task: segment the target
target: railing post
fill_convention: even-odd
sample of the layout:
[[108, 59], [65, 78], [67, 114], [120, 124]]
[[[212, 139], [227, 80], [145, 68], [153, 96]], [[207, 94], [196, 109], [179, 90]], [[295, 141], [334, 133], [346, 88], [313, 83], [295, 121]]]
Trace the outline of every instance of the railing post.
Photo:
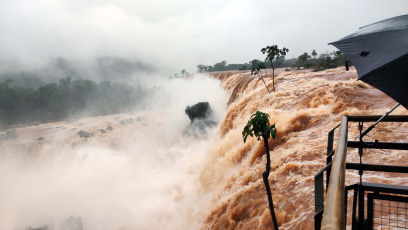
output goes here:
[[323, 177], [324, 175], [324, 171], [315, 176], [315, 230], [320, 230], [321, 228], [322, 215], [324, 207], [324, 181]]
[[[408, 150], [408, 143], [400, 143], [376, 142], [347, 141], [348, 126], [348, 122], [359, 122], [360, 131], [363, 122], [373, 122], [378, 121], [379, 116], [343, 116], [342, 119], [339, 137], [337, 141], [337, 146], [336, 151], [333, 151], [333, 133], [329, 132], [327, 151], [327, 162], [331, 162], [315, 176], [315, 190], [317, 196], [315, 206], [316, 207], [315, 218], [316, 222], [322, 218], [322, 223], [314, 223], [317, 230], [321, 225], [321, 229], [328, 230], [328, 229], [341, 230], [345, 229], [346, 224], [347, 204], [347, 192], [350, 188], [354, 190], [352, 221], [352, 229], [365, 229], [373, 227], [373, 204], [370, 200], [365, 207], [365, 197], [367, 191], [371, 191], [378, 192], [378, 188], [382, 188], [386, 193], [393, 193], [408, 195], [408, 188], [401, 189], [391, 185], [383, 185], [379, 187], [375, 185], [366, 185], [362, 186], [362, 176], [364, 170], [373, 171], [396, 172], [408, 173], [408, 167], [404, 166], [377, 165], [363, 164], [362, 157], [359, 163], [346, 163], [346, 159], [347, 147], [355, 148], [359, 148], [359, 155], [362, 156], [363, 150], [365, 148]], [[345, 187], [345, 168], [350, 169], [359, 170], [360, 179], [360, 183]], [[329, 178], [326, 195], [326, 202], [321, 202], [322, 198], [321, 193], [324, 192], [322, 177], [325, 170], [328, 174], [331, 167], [331, 174]], [[387, 116], [381, 121], [386, 122], [408, 122], [408, 116], [396, 115], [398, 116]], [[321, 218], [321, 207], [325, 207]], [[405, 192], [399, 193], [399, 190], [403, 190]], [[408, 198], [404, 202], [408, 203]], [[365, 215], [367, 212], [367, 220]]]
[[[333, 147], [334, 138], [334, 134], [335, 130], [341, 125], [337, 125], [336, 127], [331, 130], [328, 134], [328, 138], [327, 151], [326, 165], [330, 164], [332, 161], [334, 152]], [[327, 188], [330, 180], [331, 168], [330, 166], [327, 170], [326, 179], [326, 190]]]
[[347, 145], [348, 123], [347, 116], [343, 116], [342, 118], [338, 143], [334, 157], [335, 157], [332, 166], [332, 171], [330, 177], [330, 182], [328, 187], [326, 203], [323, 215], [322, 225], [321, 229], [326, 230], [343, 230], [345, 227], [345, 215], [344, 211], [345, 203], [345, 190], [344, 186], [345, 182], [346, 157]]
[[358, 190], [358, 218], [357, 229], [365, 229], [365, 206], [365, 194], [364, 189], [361, 183], [359, 183]]
[[374, 214], [373, 197], [374, 193], [368, 193], [367, 198], [367, 223], [366, 229], [373, 229], [373, 212]]

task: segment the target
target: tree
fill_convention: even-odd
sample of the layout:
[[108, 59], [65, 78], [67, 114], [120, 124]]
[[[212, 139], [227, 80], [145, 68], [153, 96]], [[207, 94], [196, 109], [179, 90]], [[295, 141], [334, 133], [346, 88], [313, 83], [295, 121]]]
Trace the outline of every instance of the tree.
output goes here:
[[59, 83], [52, 83], [41, 86], [37, 89], [23, 88], [11, 85], [8, 83], [0, 83], [0, 126], [5, 126], [18, 123], [24, 123], [36, 121], [46, 121], [60, 119], [64, 119], [73, 116], [78, 116], [85, 113], [91, 115], [104, 115], [116, 113], [132, 111], [137, 106], [144, 106], [144, 99], [153, 95], [157, 90], [153, 88], [149, 89], [138, 86], [133, 86], [122, 83], [116, 83], [112, 84], [107, 81], [97, 84], [90, 80], [83, 80], [79, 79], [72, 81], [71, 77], [67, 77], [59, 80]]
[[69, 76], [64, 79], [60, 79], [59, 82], [59, 87], [65, 90], [69, 90], [71, 86], [72, 80], [73, 79]]
[[320, 55], [313, 67], [313, 68], [317, 70], [321, 70], [333, 68], [344, 65], [346, 63], [347, 59], [345, 55], [339, 51], [335, 51], [331, 53], [324, 53]]
[[266, 48], [262, 48], [261, 51], [263, 54], [267, 53], [267, 56], [265, 60], [270, 62], [271, 67], [273, 71], [273, 90], [275, 93], [274, 74], [274, 70], [279, 66], [285, 61], [285, 57], [289, 49], [285, 48], [279, 49], [277, 45], [272, 45], [274, 46], [267, 46]]
[[243, 65], [239, 68], [240, 71], [248, 69], [247, 68], [247, 66], [245, 64]]
[[197, 65], [198, 72], [200, 73], [207, 72], [208, 68], [208, 66], [202, 65]]
[[311, 57], [306, 51], [305, 53], [299, 56], [298, 59], [301, 65], [303, 65], [305, 61], [309, 58], [311, 58]]
[[265, 77], [267, 74], [264, 63], [263, 62], [259, 62], [258, 64], [257, 62], [257, 66], [252, 68], [251, 71], [251, 75], [259, 75], [261, 80], [262, 80], [269, 94], [269, 92], [270, 92], [265, 82], [262, 74], [261, 69], [264, 69], [265, 71]]
[[222, 61], [218, 63], [214, 64], [213, 69], [215, 71], [225, 71], [226, 69], [227, 62], [225, 60], [223, 61]]
[[182, 71], [180, 72], [183, 77], [186, 73], [186, 70], [182, 69], [184, 70], [180, 70]]
[[340, 51], [334, 51], [331, 54], [333, 57], [334, 64], [337, 66], [340, 66], [345, 65], [346, 61], [347, 61], [347, 57]]
[[263, 179], [267, 193], [270, 212], [273, 221], [274, 229], [278, 230], [278, 226], [273, 206], [273, 202], [269, 184], [269, 179], [268, 179], [270, 172], [270, 156], [269, 149], [268, 140], [271, 135], [274, 140], [276, 137], [276, 131], [275, 124], [270, 125], [269, 120], [269, 115], [262, 112], [258, 111], [251, 116], [249, 120], [242, 133], [243, 137], [245, 143], [248, 136], [252, 137], [255, 135], [259, 141], [263, 139], [264, 143], [265, 151], [267, 158], [266, 169], [263, 175]]
[[251, 69], [256, 68], [258, 67], [258, 63], [259, 63], [262, 61], [255, 59], [250, 62], [252, 67], [251, 68]]
[[317, 53], [314, 49], [312, 52], [313, 53], [311, 53], [315, 60], [316, 60]]
[[6, 79], [6, 81], [5, 79], [3, 84], [6, 88], [10, 86], [9, 85], [13, 82], [15, 81], [12, 79]]

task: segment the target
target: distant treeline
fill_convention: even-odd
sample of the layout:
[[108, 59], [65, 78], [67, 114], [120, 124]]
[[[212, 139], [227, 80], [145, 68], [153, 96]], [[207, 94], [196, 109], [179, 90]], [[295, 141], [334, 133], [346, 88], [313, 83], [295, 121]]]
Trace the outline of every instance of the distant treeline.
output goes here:
[[[325, 53], [318, 55], [314, 49], [310, 55], [306, 52], [298, 57], [286, 60], [279, 66], [280, 68], [296, 66], [302, 66], [306, 68], [313, 69], [317, 71], [326, 69], [335, 68], [339, 66], [344, 66], [347, 60], [345, 55], [339, 51], [335, 51], [330, 53]], [[255, 59], [247, 63], [239, 64], [229, 64], [225, 61], [220, 62], [215, 64], [211, 66], [201, 65], [197, 65], [197, 72], [201, 73], [206, 72], [224, 71], [239, 70], [250, 70], [258, 65], [258, 63], [261, 63], [262, 61]], [[270, 63], [265, 60], [264, 65], [266, 68], [270, 68]]]
[[[228, 64], [225, 60], [215, 64], [211, 66], [201, 65], [197, 65], [197, 72], [201, 73], [206, 72], [226, 71], [235, 70], [251, 70], [254, 66], [263, 61], [257, 60], [259, 59], [255, 59], [247, 63], [239, 64]], [[286, 60], [279, 66], [282, 67], [290, 67], [296, 63], [297, 59], [293, 58], [291, 59]], [[268, 62], [264, 62], [266, 68], [270, 68], [270, 63]]]
[[65, 119], [72, 116], [77, 116], [83, 114], [94, 116], [111, 114], [131, 111], [138, 106], [142, 106], [142, 102], [149, 94], [153, 93], [154, 89], [147, 90], [137, 86], [133, 86], [123, 83], [111, 83], [108, 81], [103, 81], [99, 83], [89, 80], [72, 80], [69, 76], [64, 79], [60, 79], [58, 83], [52, 83], [41, 86], [35, 90], [31, 88], [13, 87], [12, 79], [0, 83], [0, 126], [3, 126], [20, 123], [26, 123]]
[[26, 88], [32, 88], [36, 89], [41, 86], [50, 83], [55, 82], [55, 80], [69, 76], [74, 80], [81, 79], [93, 80], [98, 82], [103, 81], [110, 81], [113, 79], [117, 82], [129, 82], [139, 76], [144, 76], [147, 74], [157, 72], [155, 67], [144, 63], [137, 60], [117, 57], [102, 56], [84, 61], [80, 61], [62, 57], [50, 58], [48, 62], [42, 65], [38, 64], [37, 68], [28, 68], [19, 65], [15, 66], [11, 63], [0, 61], [0, 82], [3, 82], [8, 79], [13, 79], [13, 86], [18, 86]]

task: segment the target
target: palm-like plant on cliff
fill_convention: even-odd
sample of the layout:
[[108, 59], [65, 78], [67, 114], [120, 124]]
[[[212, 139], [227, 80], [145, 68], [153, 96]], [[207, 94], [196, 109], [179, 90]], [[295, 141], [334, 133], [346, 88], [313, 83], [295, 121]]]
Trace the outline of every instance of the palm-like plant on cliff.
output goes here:
[[273, 201], [268, 179], [270, 172], [270, 156], [269, 149], [268, 140], [271, 136], [274, 140], [276, 137], [276, 131], [275, 124], [270, 125], [269, 120], [269, 115], [262, 112], [258, 111], [251, 116], [249, 120], [242, 133], [245, 144], [248, 136], [256, 136], [259, 141], [262, 138], [264, 142], [265, 152], [267, 157], [266, 168], [265, 172], [263, 174], [263, 180], [265, 185], [268, 198], [270, 213], [273, 221], [274, 229], [278, 230], [278, 226], [273, 206]]
[[[256, 65], [258, 66], [253, 67], [251, 70], [251, 75], [258, 75], [263, 82], [269, 94], [269, 92], [270, 92], [265, 82], [263, 77], [264, 77], [262, 74], [261, 69], [264, 69], [265, 71], [265, 76], [267, 75], [267, 74], [264, 63], [262, 62], [261, 62]], [[256, 84], [257, 84], [259, 80], [258, 80]]]
[[267, 54], [266, 61], [269, 61], [272, 69], [273, 81], [273, 90], [275, 93], [274, 80], [274, 70], [279, 66], [285, 61], [285, 57], [289, 49], [285, 48], [279, 49], [277, 45], [271, 45], [273, 46], [268, 46], [264, 48], [261, 49], [261, 51], [264, 55], [265, 53]]

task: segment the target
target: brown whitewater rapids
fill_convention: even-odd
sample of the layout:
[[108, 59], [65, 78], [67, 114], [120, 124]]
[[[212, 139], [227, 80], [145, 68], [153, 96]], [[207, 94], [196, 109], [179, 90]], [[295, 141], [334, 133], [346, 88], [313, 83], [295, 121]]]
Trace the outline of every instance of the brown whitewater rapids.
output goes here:
[[[304, 70], [287, 72], [279, 70], [275, 79], [276, 92], [267, 93], [263, 82], [246, 72], [222, 72], [176, 81], [162, 87], [172, 87], [177, 90], [167, 90], [172, 100], [169, 107], [160, 107], [147, 111], [81, 119], [69, 122], [48, 123], [25, 127], [14, 127], [18, 138], [9, 140], [0, 140], [0, 229], [23, 229], [29, 226], [38, 227], [48, 225], [55, 229], [70, 216], [81, 217], [84, 229], [272, 229], [272, 223], [268, 208], [268, 203], [262, 177], [266, 161], [262, 142], [250, 137], [243, 143], [242, 130], [251, 115], [258, 110], [269, 114], [278, 131], [276, 140], [270, 141], [271, 159], [271, 173], [269, 177], [278, 222], [281, 229], [314, 229], [314, 175], [324, 167], [328, 132], [339, 124], [342, 115], [374, 115], [386, 113], [396, 103], [381, 92], [358, 80], [355, 69], [338, 68], [319, 72]], [[214, 110], [218, 127], [208, 131], [207, 137], [195, 138], [181, 134], [189, 122], [184, 112], [184, 107], [202, 100], [209, 101]], [[408, 125], [396, 123], [379, 124], [366, 139], [385, 141], [408, 142]], [[364, 156], [364, 163], [380, 163], [392, 165], [408, 165], [408, 159], [398, 151], [367, 150]], [[368, 173], [364, 175], [364, 181], [403, 185], [408, 185], [408, 178], [398, 174]], [[358, 173], [348, 172], [346, 183], [350, 184], [358, 182]], [[359, 162], [357, 151], [349, 151], [347, 161]], [[357, 139], [358, 132], [356, 125], [349, 127], [349, 138]], [[77, 134], [80, 129], [94, 134], [88, 138], [81, 138]], [[408, 114], [406, 109], [401, 107], [392, 114]], [[266, 83], [272, 89], [272, 80], [269, 74]], [[206, 89], [198, 96], [191, 96], [202, 88]], [[181, 93], [186, 87], [190, 89], [189, 93]], [[113, 127], [111, 131], [105, 129], [109, 126]]]

